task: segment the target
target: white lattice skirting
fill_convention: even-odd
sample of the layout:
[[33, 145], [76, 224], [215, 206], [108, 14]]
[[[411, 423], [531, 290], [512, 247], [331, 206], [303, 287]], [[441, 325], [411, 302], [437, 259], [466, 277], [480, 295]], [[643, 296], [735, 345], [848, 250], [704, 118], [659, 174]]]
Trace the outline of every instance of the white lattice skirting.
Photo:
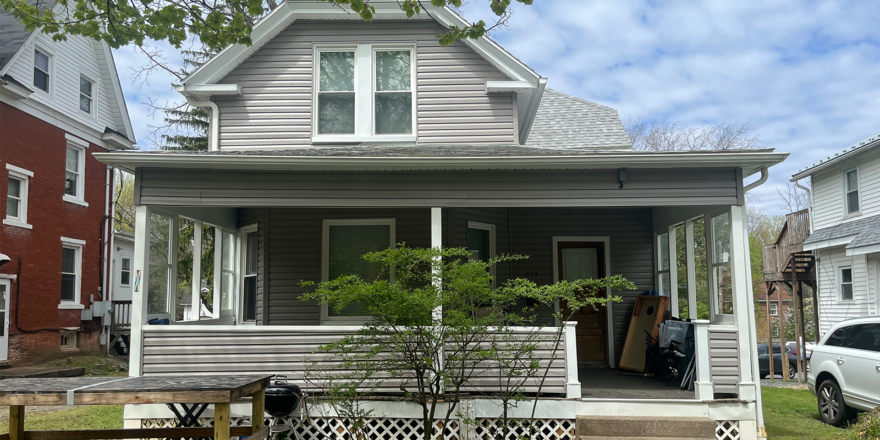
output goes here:
[[716, 440], [739, 440], [740, 436], [739, 421], [729, 421], [716, 421]]
[[[573, 419], [539, 419], [534, 421], [531, 425], [535, 432], [534, 440], [576, 440], [575, 429], [576, 421]], [[500, 438], [501, 434], [502, 421], [498, 419], [478, 419], [474, 428], [477, 440], [494, 440]], [[526, 421], [515, 421], [510, 424], [509, 430], [504, 440], [516, 440], [522, 438], [528, 434], [530, 430], [529, 425]]]

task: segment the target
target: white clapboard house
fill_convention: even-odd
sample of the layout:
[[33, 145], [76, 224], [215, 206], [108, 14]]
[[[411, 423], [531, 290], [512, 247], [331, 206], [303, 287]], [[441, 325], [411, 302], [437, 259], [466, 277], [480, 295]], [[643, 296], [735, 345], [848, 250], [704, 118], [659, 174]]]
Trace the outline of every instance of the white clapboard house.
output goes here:
[[[638, 285], [638, 291], [618, 292], [625, 300], [596, 312], [579, 314], [565, 336], [563, 357], [554, 363], [545, 393], [556, 397], [541, 405], [540, 417], [570, 428], [578, 416], [589, 415], [613, 425], [621, 415], [667, 419], [675, 426], [694, 426], [720, 438], [755, 439], [762, 431], [744, 194], [767, 178], [768, 169], [788, 156], [771, 150], [670, 152], [634, 151], [615, 109], [546, 89], [547, 80], [487, 37], [440, 47], [436, 38], [446, 27], [466, 24], [453, 10], [433, 8], [408, 19], [395, 1], [371, 2], [377, 9], [372, 23], [324, 2], [286, 1], [255, 27], [252, 46], [229, 46], [182, 82], [179, 91], [193, 104], [210, 112], [210, 152], [116, 152], [96, 155], [101, 161], [136, 175], [137, 232], [135, 238], [131, 375], [155, 376], [180, 374], [279, 373], [301, 381], [303, 362], [318, 341], [329, 341], [363, 322], [301, 299], [300, 280], [321, 281], [357, 262], [327, 258], [332, 247], [362, 246], [381, 248], [405, 241], [408, 246], [466, 246], [484, 256], [514, 253], [531, 257], [496, 270], [499, 280], [524, 276], [544, 285], [559, 279], [621, 274]], [[708, 258], [708, 318], [696, 323], [697, 371], [695, 392], [616, 374], [636, 296], [649, 289], [670, 293], [670, 286], [688, 286], [671, 297], [672, 315], [697, 308], [696, 261]], [[215, 242], [213, 319], [176, 321], [180, 286], [176, 286], [176, 228], [184, 221], [211, 226]], [[164, 423], [171, 414], [163, 407], [144, 405], [125, 410], [128, 425]], [[419, 418], [407, 402], [383, 402], [376, 417]], [[463, 406], [477, 419], [497, 417], [497, 402], [482, 397]], [[695, 252], [676, 256], [676, 240], [685, 240]], [[670, 261], [686, 265], [687, 281], [669, 268]], [[566, 265], [568, 259], [587, 258], [596, 265]], [[171, 325], [145, 325], [152, 318], [170, 319]], [[560, 429], [552, 438], [572, 438], [573, 430]], [[196, 226], [196, 256], [203, 229]], [[696, 425], [680, 424], [681, 417], [694, 418]], [[243, 418], [251, 409], [232, 407]]]
[[820, 334], [827, 332], [834, 324], [848, 319], [878, 314], [878, 296], [880, 289], [880, 198], [880, 134], [877, 134], [793, 175], [791, 181], [796, 182], [809, 178], [811, 185], [811, 203], [812, 233], [804, 243], [804, 250], [812, 250], [817, 259], [816, 270]]

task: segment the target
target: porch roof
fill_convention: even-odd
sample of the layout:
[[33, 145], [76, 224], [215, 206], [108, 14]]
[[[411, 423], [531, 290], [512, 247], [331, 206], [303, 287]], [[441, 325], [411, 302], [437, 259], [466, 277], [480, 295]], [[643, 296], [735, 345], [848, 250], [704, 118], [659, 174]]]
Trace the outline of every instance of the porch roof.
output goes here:
[[408, 171], [431, 170], [545, 170], [564, 169], [575, 170], [631, 168], [635, 169], [742, 168], [744, 177], [781, 162], [790, 154], [769, 149], [682, 151], [667, 152], [623, 150], [569, 149], [541, 148], [515, 145], [463, 146], [442, 146], [421, 145], [404, 147], [384, 146], [359, 146], [298, 148], [271, 150], [203, 151], [198, 152], [180, 151], [107, 152], [94, 154], [97, 159], [105, 164], [132, 171], [138, 167], [162, 168], [303, 171]]

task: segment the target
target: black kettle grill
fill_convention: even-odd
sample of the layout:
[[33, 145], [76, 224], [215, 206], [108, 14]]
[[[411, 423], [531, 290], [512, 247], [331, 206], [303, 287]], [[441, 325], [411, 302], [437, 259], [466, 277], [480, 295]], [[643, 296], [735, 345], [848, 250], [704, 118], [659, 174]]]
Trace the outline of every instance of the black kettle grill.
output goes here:
[[276, 379], [270, 383], [265, 392], [265, 409], [268, 414], [274, 417], [284, 417], [288, 416], [299, 407], [302, 400], [303, 394], [300, 387], [294, 384], [287, 384], [287, 376], [276, 376]]

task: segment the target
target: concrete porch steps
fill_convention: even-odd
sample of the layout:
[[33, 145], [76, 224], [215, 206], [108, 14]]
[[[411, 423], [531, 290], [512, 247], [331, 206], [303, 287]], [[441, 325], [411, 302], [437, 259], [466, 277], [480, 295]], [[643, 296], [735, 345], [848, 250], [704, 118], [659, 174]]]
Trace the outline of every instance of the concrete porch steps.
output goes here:
[[579, 440], [597, 440], [601, 439], [616, 440], [624, 439], [651, 440], [685, 439], [690, 440], [715, 440], [716, 422], [708, 418], [682, 417], [640, 417], [618, 416], [578, 416], [576, 420], [576, 433]]

